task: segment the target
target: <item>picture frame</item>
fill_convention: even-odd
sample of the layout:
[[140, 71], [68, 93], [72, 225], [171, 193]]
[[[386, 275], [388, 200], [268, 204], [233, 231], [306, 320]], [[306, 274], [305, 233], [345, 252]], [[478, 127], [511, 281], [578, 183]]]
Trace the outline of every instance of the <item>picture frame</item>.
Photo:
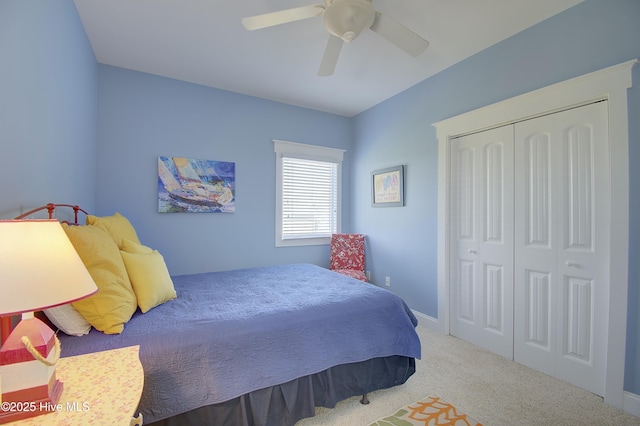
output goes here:
[[158, 156], [158, 213], [235, 213], [235, 163], [229, 162], [178, 157]]
[[377, 170], [371, 172], [371, 186], [372, 190], [371, 197], [371, 207], [399, 207], [404, 206], [404, 165], [391, 167]]

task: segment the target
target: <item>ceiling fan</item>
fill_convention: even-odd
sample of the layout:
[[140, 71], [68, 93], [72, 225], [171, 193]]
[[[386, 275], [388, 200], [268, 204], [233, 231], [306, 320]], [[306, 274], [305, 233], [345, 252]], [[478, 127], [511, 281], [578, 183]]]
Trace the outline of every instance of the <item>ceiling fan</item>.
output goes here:
[[366, 27], [382, 36], [412, 56], [417, 56], [428, 47], [429, 42], [422, 37], [406, 27], [374, 10], [370, 0], [325, 0], [325, 4], [319, 4], [304, 6], [245, 18], [241, 20], [247, 30], [255, 30], [324, 15], [324, 23], [327, 30], [330, 34], [320, 66], [318, 76], [328, 76], [333, 74], [343, 43], [353, 41]]

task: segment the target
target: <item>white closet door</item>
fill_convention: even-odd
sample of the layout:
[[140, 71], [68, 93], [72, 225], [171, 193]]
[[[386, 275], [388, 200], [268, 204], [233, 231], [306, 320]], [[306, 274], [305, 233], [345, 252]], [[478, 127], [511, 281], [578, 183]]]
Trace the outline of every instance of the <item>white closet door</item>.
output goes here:
[[452, 140], [451, 151], [452, 194], [451, 199], [453, 216], [452, 221], [450, 330], [451, 334], [511, 359], [513, 358], [513, 204], [513, 126], [506, 126]]
[[607, 325], [608, 269], [609, 246], [606, 231], [609, 221], [609, 170], [607, 102], [593, 104], [515, 124], [515, 317], [514, 360], [600, 395], [604, 394], [605, 358]]

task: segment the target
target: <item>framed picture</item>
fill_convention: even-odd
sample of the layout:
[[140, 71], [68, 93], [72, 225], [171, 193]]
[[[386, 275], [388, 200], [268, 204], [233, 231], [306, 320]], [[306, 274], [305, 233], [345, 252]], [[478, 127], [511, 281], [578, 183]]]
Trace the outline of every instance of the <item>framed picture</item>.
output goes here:
[[371, 172], [372, 194], [372, 207], [393, 207], [404, 206], [404, 166], [403, 165], [377, 170]]
[[174, 212], [235, 213], [235, 163], [209, 160], [203, 160], [178, 157], [171, 157], [159, 156], [158, 161], [158, 213], [169, 213]]

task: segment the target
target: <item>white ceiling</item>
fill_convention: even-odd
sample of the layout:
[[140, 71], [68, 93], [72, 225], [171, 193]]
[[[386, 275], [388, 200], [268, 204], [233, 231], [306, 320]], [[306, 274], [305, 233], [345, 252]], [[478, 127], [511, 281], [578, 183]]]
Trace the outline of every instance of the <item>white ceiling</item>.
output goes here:
[[98, 62], [218, 88], [239, 93], [347, 116], [353, 116], [418, 83], [454, 64], [524, 29], [579, 3], [584, 0], [373, 0], [374, 8], [423, 36], [431, 43], [425, 52], [414, 59], [371, 30], [366, 30], [350, 44], [345, 43], [333, 76], [318, 78], [317, 73], [328, 37], [321, 17], [314, 18], [254, 31], [247, 31], [240, 22], [243, 17], [324, 2], [316, 0], [74, 0]]

